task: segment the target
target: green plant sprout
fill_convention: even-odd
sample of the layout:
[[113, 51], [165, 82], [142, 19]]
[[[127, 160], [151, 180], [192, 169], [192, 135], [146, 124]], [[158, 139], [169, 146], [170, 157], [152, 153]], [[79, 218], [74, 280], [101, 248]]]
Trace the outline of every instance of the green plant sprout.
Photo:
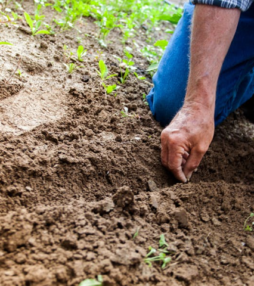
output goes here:
[[133, 236], [133, 240], [136, 240], [134, 239], [138, 236], [140, 228], [141, 227], [138, 227]]
[[106, 85], [103, 81], [102, 84], [107, 94], [109, 94], [116, 90], [117, 89], [117, 85], [116, 84], [110, 85]]
[[144, 95], [141, 97], [143, 97], [143, 101], [145, 105], [148, 105], [148, 103], [146, 99], [146, 94], [142, 94]]
[[21, 78], [23, 75], [21, 70], [19, 68], [16, 72], [17, 75]]
[[43, 20], [44, 16], [39, 16], [34, 18], [36, 19], [34, 21], [27, 12], [24, 12], [24, 14], [26, 21], [30, 28], [33, 36], [40, 34], [49, 34], [51, 33], [47, 30], [39, 30], [40, 27], [42, 23], [41, 20], [42, 18]]
[[16, 13], [12, 11], [11, 10], [12, 17], [13, 15], [13, 20], [16, 21], [19, 19], [21, 19], [21, 17]]
[[64, 54], [67, 58], [71, 58], [73, 56], [73, 52], [69, 51], [68, 50], [68, 46], [64, 44], [63, 48], [64, 52]]
[[158, 249], [159, 255], [155, 256], [154, 255], [157, 251], [156, 249], [150, 246], [148, 249], [149, 249], [149, 251], [144, 259], [144, 262], [150, 267], [152, 266], [152, 262], [156, 262], [158, 261], [162, 263], [161, 266], [162, 269], [164, 269], [171, 260], [171, 256], [167, 256], [168, 251], [167, 250], [168, 245], [165, 239], [164, 233], [160, 236], [159, 245], [160, 248]]
[[141, 80], [145, 80], [147, 78], [143, 76], [139, 76], [135, 71], [134, 74], [137, 78], [137, 79]]
[[148, 72], [157, 70], [159, 65], [159, 62], [168, 44], [168, 41], [166, 40], [158, 40], [155, 44], [154, 42], [154, 47], [158, 47], [160, 50], [158, 54], [154, 49], [150, 48], [150, 51], [149, 49], [145, 50], [143, 50], [143, 53], [149, 57], [150, 59], [151, 57], [151, 62], [152, 62], [150, 66], [149, 66], [147, 70]]
[[159, 246], [161, 248], [165, 248], [166, 247], [167, 249], [168, 245], [168, 244], [165, 239], [165, 235], [163, 234], [160, 235]]
[[14, 45], [8, 42], [0, 42], [0, 45]]
[[166, 40], [158, 40], [154, 45], [155, 47], [159, 47], [160, 48], [164, 51], [166, 48], [168, 44], [168, 41]]
[[117, 76], [117, 74], [114, 74], [108, 75], [109, 71], [108, 73], [108, 69], [104, 61], [102, 59], [101, 61], [100, 59], [99, 64], [100, 71], [97, 70], [98, 73], [101, 78], [102, 81], [104, 81], [110, 78]]
[[109, 94], [113, 92], [113, 91], [117, 89], [117, 85], [116, 84], [110, 85], [105, 84], [105, 82], [106, 80], [111, 78], [117, 76], [117, 74], [114, 74], [108, 75], [109, 73], [108, 69], [104, 61], [102, 60], [100, 60], [99, 63], [99, 67], [100, 71], [97, 70], [97, 72], [99, 75], [101, 79], [101, 83], [104, 88], [106, 93]]
[[156, 253], [156, 249], [150, 246], [148, 249], [149, 249], [149, 251], [146, 256], [146, 258], [150, 257], [152, 254]]
[[87, 279], [83, 281], [78, 285], [81, 286], [103, 286], [103, 280], [102, 275], [98, 275], [97, 277], [97, 281], [96, 279]]
[[70, 74], [79, 67], [75, 66], [77, 65], [73, 63], [68, 63], [70, 64], [64, 64], [67, 69], [67, 70]]
[[126, 118], [124, 117], [128, 117], [132, 116], [130, 115], [127, 107], [124, 107], [122, 111], [120, 111], [120, 115], [121, 113], [122, 117]]
[[120, 63], [119, 65], [120, 69], [120, 83], [123, 84], [124, 84], [130, 72], [130, 70], [135, 70], [136, 68], [132, 66], [135, 64], [134, 61], [132, 61], [133, 56], [127, 51], [125, 51], [125, 57], [126, 55], [127, 59], [122, 59], [119, 57], [115, 56], [113, 57], [117, 58]]
[[87, 51], [88, 50], [84, 50], [84, 47], [81, 45], [80, 45], [77, 50], [77, 55], [78, 61], [83, 62], [83, 61], [82, 57], [86, 55]]
[[250, 213], [249, 218], [248, 216], [244, 223], [244, 230], [247, 231], [253, 231], [253, 229], [252, 225], [254, 225], [254, 223], [253, 221], [251, 225], [248, 224], [249, 219], [254, 217], [254, 213]]
[[152, 262], [156, 262], [157, 261], [162, 262], [161, 268], [164, 269], [167, 265], [170, 261], [171, 263], [171, 257], [167, 257], [165, 253], [161, 253], [157, 256], [144, 258], [144, 262], [148, 264], [149, 268], [150, 267], [152, 266]]
[[55, 33], [52, 28], [52, 26], [46, 23], [44, 23], [44, 25], [46, 29], [49, 33], [50, 35], [54, 35]]

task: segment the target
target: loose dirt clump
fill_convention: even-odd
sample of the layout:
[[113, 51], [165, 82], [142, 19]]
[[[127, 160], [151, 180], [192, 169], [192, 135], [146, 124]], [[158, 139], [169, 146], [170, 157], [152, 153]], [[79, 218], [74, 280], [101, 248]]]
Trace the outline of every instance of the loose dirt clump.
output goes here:
[[0, 82], [0, 100], [3, 99], [4, 99], [11, 96], [16, 94], [22, 89], [22, 85], [20, 84], [9, 84], [4, 82]]
[[[0, 84], [0, 233], [0, 285], [24, 286], [77, 285], [86, 278], [94, 278], [102, 274], [104, 286], [145, 286], [152, 285], [188, 286], [253, 285], [254, 258], [253, 253], [254, 245], [252, 233], [243, 230], [245, 220], [253, 210], [254, 202], [253, 175], [254, 155], [254, 127], [246, 121], [240, 111], [233, 114], [216, 130], [214, 140], [201, 165], [189, 184], [178, 184], [170, 173], [162, 167], [160, 160], [160, 135], [162, 128], [156, 123], [144, 102], [142, 95], [152, 87], [150, 81], [141, 81], [132, 75], [127, 80], [125, 85], [120, 85], [116, 96], [106, 95], [97, 73], [99, 54], [107, 64], [111, 73], [119, 71], [117, 63], [110, 55], [122, 53], [121, 47], [113, 42], [103, 51], [94, 37], [87, 37], [81, 41], [88, 53], [84, 60], [84, 67], [69, 75], [63, 63], [64, 55], [62, 48], [65, 43], [75, 51], [80, 43], [74, 41], [77, 31], [73, 30], [51, 36], [37, 36], [32, 38], [15, 27], [0, 26], [1, 35], [9, 39], [15, 46], [1, 48], [0, 62], [5, 62], [8, 68], [4, 69], [1, 76], [6, 80], [17, 67], [16, 53], [23, 59], [21, 66], [24, 73], [22, 77], [13, 76], [9, 85]], [[161, 233], [165, 235], [169, 255], [172, 259], [164, 270], [158, 262], [150, 267], [143, 261], [151, 246], [157, 249]], [[96, 30], [92, 19], [86, 19], [86, 25], [78, 27], [83, 34]], [[134, 59], [147, 65], [138, 52], [134, 52]], [[30, 1], [23, 1], [28, 12], [31, 6]], [[128, 115], [124, 117], [119, 113], [128, 107]]]

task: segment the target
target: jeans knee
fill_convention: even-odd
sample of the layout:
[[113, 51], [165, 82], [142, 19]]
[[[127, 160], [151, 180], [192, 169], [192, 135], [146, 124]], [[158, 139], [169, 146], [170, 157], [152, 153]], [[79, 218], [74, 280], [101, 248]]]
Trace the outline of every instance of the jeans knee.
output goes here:
[[166, 93], [161, 90], [157, 92], [155, 88], [153, 88], [150, 92], [147, 97], [148, 102], [153, 115], [158, 122], [163, 126], [165, 126], [169, 124], [176, 114], [180, 108], [179, 103], [175, 97], [171, 94], [167, 92]]

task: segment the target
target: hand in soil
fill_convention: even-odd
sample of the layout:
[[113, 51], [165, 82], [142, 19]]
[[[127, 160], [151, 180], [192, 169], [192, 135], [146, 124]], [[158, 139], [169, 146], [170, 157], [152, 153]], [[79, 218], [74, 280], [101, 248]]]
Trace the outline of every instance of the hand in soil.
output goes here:
[[208, 110], [201, 105], [196, 103], [185, 103], [185, 104], [172, 121], [162, 132], [161, 137], [161, 148], [162, 146], [161, 156], [162, 164], [170, 170], [179, 181], [186, 182], [190, 179], [194, 170], [198, 167], [212, 140], [214, 132], [214, 116], [212, 112], [209, 114]]

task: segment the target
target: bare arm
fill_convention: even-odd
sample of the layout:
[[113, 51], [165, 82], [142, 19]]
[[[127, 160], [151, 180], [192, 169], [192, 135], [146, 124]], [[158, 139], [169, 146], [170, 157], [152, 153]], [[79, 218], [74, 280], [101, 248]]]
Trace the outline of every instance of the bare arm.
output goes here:
[[240, 15], [240, 10], [236, 9], [226, 9], [218, 7], [205, 5], [196, 5], [192, 26], [191, 47], [190, 72], [184, 105], [169, 125], [163, 131], [161, 135], [162, 152], [161, 155], [163, 165], [170, 169], [177, 179], [185, 183], [191, 176], [193, 172], [199, 165], [212, 140], [214, 133], [214, 117], [216, 89], [219, 74], [226, 55], [235, 33], [238, 23]]

